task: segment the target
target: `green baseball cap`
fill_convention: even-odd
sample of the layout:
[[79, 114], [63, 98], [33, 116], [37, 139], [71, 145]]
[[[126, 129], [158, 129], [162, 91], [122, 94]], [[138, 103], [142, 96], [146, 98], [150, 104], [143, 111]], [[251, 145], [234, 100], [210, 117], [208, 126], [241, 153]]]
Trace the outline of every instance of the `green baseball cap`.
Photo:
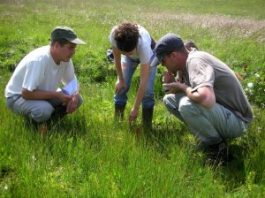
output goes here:
[[60, 26], [56, 26], [58, 27], [55, 27], [51, 33], [51, 41], [55, 41], [59, 39], [65, 39], [70, 42], [76, 44], [87, 44], [84, 41], [77, 37], [76, 32], [75, 34], [74, 30], [69, 27], [63, 26], [65, 27]]

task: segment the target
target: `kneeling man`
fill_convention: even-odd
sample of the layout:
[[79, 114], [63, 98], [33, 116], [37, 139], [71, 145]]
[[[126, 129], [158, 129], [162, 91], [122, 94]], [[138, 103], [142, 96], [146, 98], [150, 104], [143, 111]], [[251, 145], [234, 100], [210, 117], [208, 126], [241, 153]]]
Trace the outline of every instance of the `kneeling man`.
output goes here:
[[24, 57], [17, 66], [5, 89], [5, 94], [7, 106], [16, 113], [24, 115], [39, 124], [44, 123], [54, 115], [58, 113], [61, 115], [74, 112], [82, 103], [82, 99], [78, 92], [77, 86], [72, 92], [56, 91], [60, 85], [66, 85], [70, 83], [76, 86], [77, 82], [71, 57], [74, 55], [77, 44], [85, 44], [85, 42], [78, 38], [75, 32], [70, 27], [56, 27], [51, 34], [51, 41], [50, 45], [45, 46], [35, 49]]

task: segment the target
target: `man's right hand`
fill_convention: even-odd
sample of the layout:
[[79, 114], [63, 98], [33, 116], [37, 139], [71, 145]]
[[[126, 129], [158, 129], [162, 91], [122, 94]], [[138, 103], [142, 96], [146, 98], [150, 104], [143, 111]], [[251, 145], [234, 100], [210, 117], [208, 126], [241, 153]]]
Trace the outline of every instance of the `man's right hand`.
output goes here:
[[175, 82], [175, 79], [174, 75], [170, 72], [165, 72], [163, 75], [163, 83], [168, 83]]
[[124, 80], [119, 80], [116, 84], [115, 89], [115, 93], [119, 94], [122, 90], [127, 88], [126, 84]]
[[70, 100], [71, 100], [71, 96], [69, 96], [65, 94], [62, 92], [56, 92], [59, 94], [57, 96], [60, 101], [61, 101], [63, 105], [67, 105]]

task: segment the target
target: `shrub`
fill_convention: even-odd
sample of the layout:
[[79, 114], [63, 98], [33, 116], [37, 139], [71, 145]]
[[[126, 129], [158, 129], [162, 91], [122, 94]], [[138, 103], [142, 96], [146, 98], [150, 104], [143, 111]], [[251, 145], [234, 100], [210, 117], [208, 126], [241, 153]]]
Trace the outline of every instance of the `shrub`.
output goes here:
[[265, 71], [261, 69], [257, 68], [256, 70], [248, 71], [247, 77], [243, 84], [245, 90], [250, 102], [258, 106], [259, 107], [264, 108], [265, 106]]

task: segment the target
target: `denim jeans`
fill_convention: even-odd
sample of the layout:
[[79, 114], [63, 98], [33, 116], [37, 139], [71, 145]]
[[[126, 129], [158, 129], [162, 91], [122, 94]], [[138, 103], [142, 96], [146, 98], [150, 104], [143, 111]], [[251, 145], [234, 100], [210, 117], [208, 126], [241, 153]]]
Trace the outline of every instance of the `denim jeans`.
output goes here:
[[[127, 94], [130, 88], [132, 77], [136, 69], [140, 62], [138, 59], [133, 59], [126, 56], [122, 55], [121, 62], [124, 67], [122, 67], [123, 75], [127, 88], [114, 95], [114, 101], [115, 105], [123, 106], [126, 105], [128, 99]], [[150, 67], [149, 74], [148, 82], [146, 88], [143, 99], [142, 100], [142, 107], [145, 108], [152, 108], [154, 105], [154, 83], [156, 74], [157, 66], [152, 66], [154, 67]]]
[[243, 135], [246, 131], [248, 124], [243, 121], [238, 117], [231, 111], [223, 106], [217, 103], [210, 109], [208, 109], [196, 103], [189, 99], [186, 95], [182, 94], [168, 94], [164, 96], [163, 101], [169, 112], [173, 114], [182, 121], [189, 127], [191, 131], [199, 140], [207, 145], [216, 144], [222, 141], [233, 138]]

